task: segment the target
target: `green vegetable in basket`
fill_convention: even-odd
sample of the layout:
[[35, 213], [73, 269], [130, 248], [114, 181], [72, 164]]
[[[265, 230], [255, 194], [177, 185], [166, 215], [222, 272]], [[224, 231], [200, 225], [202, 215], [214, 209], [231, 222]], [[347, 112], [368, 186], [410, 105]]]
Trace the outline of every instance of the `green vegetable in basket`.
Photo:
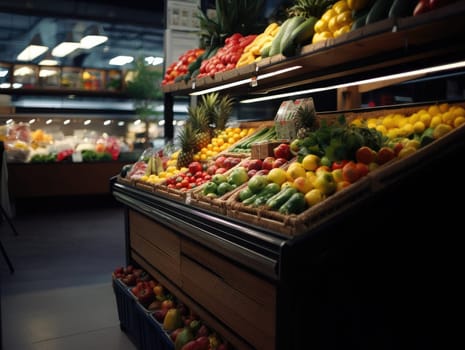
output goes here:
[[306, 205], [305, 196], [300, 192], [296, 192], [298, 193], [294, 193], [279, 209], [279, 213], [287, 215], [294, 214], [298, 214], [305, 210]]
[[212, 194], [216, 194], [217, 192], [218, 185], [214, 182], [212, 181], [208, 181], [210, 182], [206, 183], [203, 189], [203, 192], [201, 192], [205, 195]]
[[228, 192], [232, 191], [234, 188], [234, 186], [227, 182], [220, 183], [217, 187], [216, 193], [220, 196], [221, 196], [227, 193]]

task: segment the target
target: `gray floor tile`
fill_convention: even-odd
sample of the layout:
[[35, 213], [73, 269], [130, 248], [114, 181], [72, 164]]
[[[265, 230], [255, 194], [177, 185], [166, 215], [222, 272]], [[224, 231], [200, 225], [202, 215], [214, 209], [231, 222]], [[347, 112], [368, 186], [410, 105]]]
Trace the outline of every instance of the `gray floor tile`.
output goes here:
[[0, 238], [15, 268], [15, 273], [10, 276], [7, 265], [0, 256], [0, 286], [2, 314], [3, 350], [56, 350], [93, 349], [132, 350], [136, 349], [127, 336], [120, 330], [115, 298], [111, 283], [111, 273], [115, 267], [123, 265], [125, 260], [124, 251], [124, 219], [122, 207], [110, 206], [97, 207], [40, 208], [16, 216], [13, 220], [19, 235], [15, 237], [5, 222], [0, 222]]

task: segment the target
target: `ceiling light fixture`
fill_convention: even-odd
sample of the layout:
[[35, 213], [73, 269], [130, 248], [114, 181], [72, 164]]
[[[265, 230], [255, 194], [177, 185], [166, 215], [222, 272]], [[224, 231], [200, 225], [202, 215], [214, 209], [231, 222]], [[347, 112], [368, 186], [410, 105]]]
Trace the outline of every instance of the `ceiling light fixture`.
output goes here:
[[290, 71], [302, 68], [303, 67], [299, 65], [295, 65], [297, 66], [293, 66], [272, 72], [259, 75], [255, 77], [248, 78], [234, 82], [203, 90], [191, 93], [190, 95], [193, 96], [203, 95], [209, 93], [226, 89], [246, 84], [256, 83], [260, 80], [272, 77], [278, 75], [283, 74]]
[[49, 52], [39, 63], [39, 65], [48, 66], [55, 66], [59, 64], [59, 61], [54, 58]]
[[148, 56], [149, 57], [145, 57], [145, 62], [149, 65], [157, 66], [158, 65], [163, 63], [164, 59], [162, 57]]
[[56, 57], [64, 57], [68, 55], [76, 50], [80, 48], [80, 43], [75, 41], [74, 41], [72, 32], [68, 32], [64, 41], [57, 45], [52, 51], [52, 55]]
[[284, 98], [293, 96], [313, 93], [360, 85], [369, 84], [382, 81], [395, 80], [411, 77], [414, 78], [420, 75], [465, 67], [465, 61], [461, 61], [453, 63], [416, 70], [368, 79], [347, 83], [340, 84], [324, 87], [297, 91], [256, 98], [242, 100], [240, 103], [252, 103]]
[[80, 47], [83, 49], [90, 49], [94, 47], [102, 44], [108, 40], [108, 36], [101, 34], [102, 32], [97, 25], [92, 25], [87, 32], [87, 34], [80, 41]]
[[48, 50], [47, 46], [43, 45], [40, 34], [38, 32], [32, 39], [28, 46], [17, 56], [17, 60], [20, 61], [31, 61], [33, 60], [44, 53]]
[[111, 65], [116, 65], [121, 66], [130, 63], [134, 61], [134, 57], [130, 56], [117, 56], [113, 58], [109, 61], [110, 66]]

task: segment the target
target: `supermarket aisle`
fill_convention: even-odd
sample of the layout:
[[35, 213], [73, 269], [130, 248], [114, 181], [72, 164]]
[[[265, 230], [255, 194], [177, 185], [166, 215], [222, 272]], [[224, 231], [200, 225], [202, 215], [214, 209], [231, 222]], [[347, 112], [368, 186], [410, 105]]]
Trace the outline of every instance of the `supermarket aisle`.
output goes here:
[[20, 236], [14, 236], [6, 222], [0, 222], [0, 237], [15, 268], [15, 273], [10, 275], [5, 260], [0, 256], [1, 298], [2, 305], [3, 350], [57, 350], [92, 349], [135, 350], [134, 344], [120, 331], [115, 299], [111, 284], [111, 273], [115, 267], [124, 264], [124, 240], [123, 209], [111, 198], [80, 198], [79, 200], [63, 201], [37, 201], [17, 207], [14, 222]]

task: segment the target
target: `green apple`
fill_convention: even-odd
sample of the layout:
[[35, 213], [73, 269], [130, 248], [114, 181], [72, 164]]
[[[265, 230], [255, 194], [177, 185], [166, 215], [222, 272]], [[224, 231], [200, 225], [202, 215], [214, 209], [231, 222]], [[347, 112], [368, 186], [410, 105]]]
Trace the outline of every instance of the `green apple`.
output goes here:
[[226, 182], [228, 181], [227, 176], [223, 174], [216, 174], [212, 177], [211, 181], [218, 185], [221, 183]]
[[248, 181], [249, 177], [248, 178], [247, 170], [243, 167], [239, 167], [232, 170], [228, 177], [228, 182], [237, 186], [241, 185], [244, 183]]
[[336, 191], [337, 185], [331, 173], [332, 172], [322, 171], [318, 173], [316, 178], [313, 184], [315, 188], [319, 189], [324, 195], [328, 196], [332, 194]]

